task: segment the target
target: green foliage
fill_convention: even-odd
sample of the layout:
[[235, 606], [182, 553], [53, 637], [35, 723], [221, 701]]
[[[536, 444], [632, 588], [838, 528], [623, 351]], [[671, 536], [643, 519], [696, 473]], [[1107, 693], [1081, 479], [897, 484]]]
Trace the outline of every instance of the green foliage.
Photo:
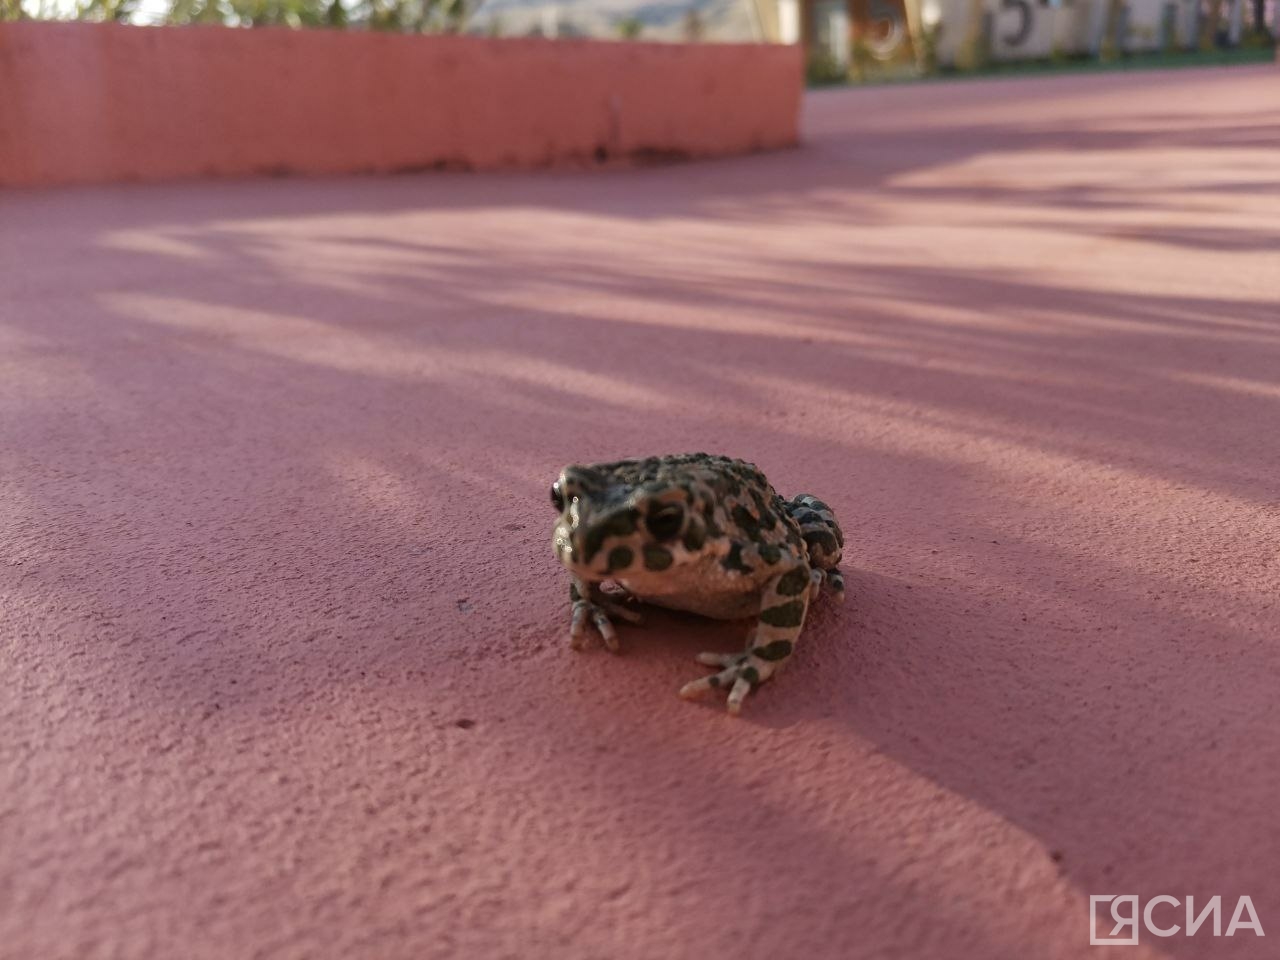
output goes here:
[[1183, 27], [1181, 21], [1180, 12], [1172, 3], [1166, 3], [1163, 11], [1164, 21], [1162, 40], [1160, 48], [1162, 52], [1178, 51], [1184, 47], [1184, 42], [1182, 37]]
[[982, 0], [970, 0], [965, 33], [964, 37], [957, 54], [956, 65], [958, 69], [968, 71], [981, 70], [989, 66], [991, 39], [989, 31], [990, 23]]
[[172, 0], [165, 22], [171, 24], [222, 24], [230, 21], [231, 12], [229, 5], [220, 0]]
[[139, 0], [81, 0], [76, 13], [76, 19], [99, 22], [128, 22], [138, 7]]
[[644, 28], [644, 23], [639, 18], [632, 16], [621, 20], [618, 24], [618, 33], [620, 38], [626, 40], [637, 40], [641, 35]]
[[328, 9], [324, 3], [313, 0], [227, 0], [227, 4], [239, 25], [267, 26], [314, 27], [327, 23]]
[[1215, 51], [1217, 44], [1217, 38], [1224, 12], [1221, 0], [1209, 0], [1207, 15], [1201, 18], [1201, 27], [1198, 42], [1198, 49], [1203, 52]]
[[357, 0], [350, 13], [351, 24], [384, 31], [417, 33], [432, 32], [455, 32], [461, 25], [466, 13], [464, 0]]
[[1264, 28], [1246, 31], [1241, 38], [1240, 46], [1245, 49], [1260, 49], [1271, 48], [1276, 45], [1275, 38]]
[[826, 85], [845, 82], [848, 78], [845, 70], [826, 49], [816, 49], [809, 56], [806, 63], [806, 78], [808, 83], [815, 86]]
[[919, 72], [924, 75], [934, 75], [939, 71], [938, 53], [938, 46], [942, 31], [942, 24], [934, 24], [922, 28], [919, 38], [917, 55]]
[[702, 40], [705, 32], [705, 24], [701, 15], [696, 9], [690, 9], [682, 20], [682, 30], [686, 42], [698, 42]]
[[[173, 25], [204, 24], [235, 26], [266, 26], [352, 28], [418, 33], [427, 32], [454, 32], [460, 28], [466, 16], [466, 0], [345, 0], [252, 0], [170, 0], [162, 22]], [[142, 0], [78, 0], [73, 14], [76, 19], [97, 22], [133, 22]], [[0, 21], [22, 19], [29, 15], [21, 7], [22, 0], [0, 0]], [[40, 0], [40, 6], [32, 15], [38, 19], [51, 19], [60, 15], [52, 3]]]
[[850, 51], [851, 62], [850, 67], [850, 73], [854, 80], [861, 82], [866, 80], [869, 68], [873, 66], [874, 56], [870, 47], [862, 36], [856, 34], [852, 39]]
[[1104, 62], [1112, 62], [1120, 58], [1124, 53], [1124, 43], [1125, 39], [1122, 35], [1124, 20], [1124, 0], [1109, 0], [1106, 10], [1105, 24], [1099, 51], [1099, 58]]

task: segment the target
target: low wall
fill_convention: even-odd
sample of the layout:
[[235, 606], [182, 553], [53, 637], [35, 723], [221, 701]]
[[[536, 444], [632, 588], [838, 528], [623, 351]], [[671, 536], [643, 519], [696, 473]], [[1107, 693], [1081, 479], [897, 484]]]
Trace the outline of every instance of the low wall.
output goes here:
[[803, 73], [800, 48], [762, 45], [691, 45], [404, 35], [318, 30], [132, 27], [108, 24], [18, 22], [0, 25], [0, 185], [35, 185], [229, 176], [515, 168], [633, 156], [710, 156], [795, 144]]

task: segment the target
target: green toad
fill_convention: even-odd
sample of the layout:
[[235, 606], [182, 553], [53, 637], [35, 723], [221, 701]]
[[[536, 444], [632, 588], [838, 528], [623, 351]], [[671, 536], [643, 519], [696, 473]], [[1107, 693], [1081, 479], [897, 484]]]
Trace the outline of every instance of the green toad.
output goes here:
[[[619, 602], [628, 595], [656, 605], [722, 619], [758, 618], [745, 652], [738, 654], [702, 653], [697, 659], [718, 672], [686, 684], [679, 693], [687, 699], [714, 688], [728, 687], [728, 710], [736, 715], [750, 689], [770, 678], [791, 656], [810, 602], [817, 598], [824, 580], [841, 600], [845, 583], [838, 568], [844, 537], [829, 507], [807, 494], [785, 501], [752, 463], [720, 456], [697, 453], [565, 467], [551, 489], [551, 499], [559, 514], [552, 541], [557, 556], [571, 574], [571, 646], [581, 650], [590, 621], [610, 651], [619, 650], [611, 615], [638, 623], [637, 612]], [[607, 580], [624, 589], [625, 595], [601, 590]]]

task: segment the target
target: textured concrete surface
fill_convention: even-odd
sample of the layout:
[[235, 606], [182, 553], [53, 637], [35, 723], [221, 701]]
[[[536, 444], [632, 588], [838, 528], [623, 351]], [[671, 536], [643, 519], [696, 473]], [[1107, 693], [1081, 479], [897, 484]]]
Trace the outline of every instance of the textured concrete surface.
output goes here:
[[795, 145], [802, 84], [802, 60], [799, 48], [767, 45], [611, 43], [447, 36], [411, 36], [362, 31], [156, 27], [30, 21], [0, 25], [0, 186], [147, 181], [254, 175], [355, 173], [541, 167], [660, 155], [719, 156]]
[[[816, 94], [807, 101], [809, 145], [798, 152], [629, 172], [265, 182], [0, 194], [0, 731], [0, 957], [75, 958], [601, 957], [1086, 958], [1088, 894], [1251, 895], [1269, 939], [1151, 938], [1121, 956], [1261, 958], [1280, 931], [1280, 698], [1280, 430], [1278, 75], [1269, 68], [922, 86]], [[822, 494], [850, 532], [848, 606], [816, 610], [794, 664], [734, 721], [716, 704], [678, 701], [699, 649], [739, 645], [743, 626], [656, 615], [650, 630], [624, 628], [625, 656], [568, 651], [566, 584], [549, 547], [548, 483], [563, 461], [702, 447], [756, 459], [784, 491]]]

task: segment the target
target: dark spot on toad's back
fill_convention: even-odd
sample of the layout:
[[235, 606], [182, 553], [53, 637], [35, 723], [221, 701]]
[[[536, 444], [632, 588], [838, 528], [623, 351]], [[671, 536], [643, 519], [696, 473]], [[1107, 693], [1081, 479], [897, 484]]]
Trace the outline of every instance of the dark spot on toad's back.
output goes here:
[[806, 531], [803, 537], [811, 549], [816, 546], [823, 552], [834, 555], [839, 549], [835, 538], [828, 529]]
[[735, 524], [749, 534], [753, 534], [757, 531], [759, 524], [757, 518], [753, 515], [743, 505], [737, 505], [732, 508], [731, 516]]
[[661, 547], [651, 545], [644, 548], [644, 564], [647, 570], [658, 571], [667, 569], [672, 563], [672, 556], [669, 551]]

